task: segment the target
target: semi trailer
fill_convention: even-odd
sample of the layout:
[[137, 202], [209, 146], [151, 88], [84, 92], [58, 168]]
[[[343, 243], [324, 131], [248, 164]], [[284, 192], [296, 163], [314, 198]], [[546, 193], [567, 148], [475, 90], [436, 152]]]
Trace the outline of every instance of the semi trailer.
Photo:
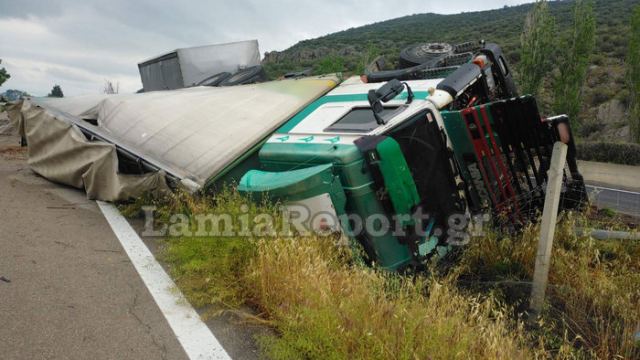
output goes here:
[[308, 76], [304, 72], [281, 80], [225, 87], [199, 86], [184, 89], [123, 95], [105, 95], [58, 99], [30, 99], [11, 107], [9, 113], [29, 147], [29, 164], [34, 171], [54, 181], [85, 189], [90, 198], [112, 201], [125, 200], [156, 189], [181, 187], [190, 191], [215, 191], [225, 184], [236, 184], [239, 191], [255, 199], [281, 202], [311, 231], [334, 234], [364, 249], [368, 261], [391, 271], [421, 266], [434, 256], [446, 256], [454, 247], [465, 244], [479, 224], [514, 232], [536, 219], [543, 206], [552, 145], [559, 140], [569, 146], [561, 199], [561, 209], [580, 209], [587, 202], [584, 182], [576, 165], [576, 150], [567, 115], [541, 117], [534, 96], [518, 94], [511, 70], [498, 44], [469, 42], [460, 44], [428, 43], [409, 47], [400, 54], [399, 69], [386, 69], [383, 59], [376, 59], [364, 74], [341, 81], [336, 75]]

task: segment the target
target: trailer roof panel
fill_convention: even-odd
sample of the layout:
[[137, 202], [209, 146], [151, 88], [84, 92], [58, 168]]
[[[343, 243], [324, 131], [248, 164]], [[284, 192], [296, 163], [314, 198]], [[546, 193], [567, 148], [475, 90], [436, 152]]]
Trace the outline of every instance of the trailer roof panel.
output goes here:
[[51, 100], [39, 102], [42, 106], [66, 112], [76, 117], [97, 119], [98, 127], [87, 123], [81, 125], [107, 140], [157, 165], [164, 170], [181, 178], [187, 178], [201, 186], [267, 137], [304, 107], [337, 85], [337, 77], [326, 76], [291, 80], [284, 80], [229, 87], [198, 87], [169, 91], [161, 91], [131, 95], [120, 95], [104, 97], [92, 107], [88, 99], [62, 99], [58, 102]]

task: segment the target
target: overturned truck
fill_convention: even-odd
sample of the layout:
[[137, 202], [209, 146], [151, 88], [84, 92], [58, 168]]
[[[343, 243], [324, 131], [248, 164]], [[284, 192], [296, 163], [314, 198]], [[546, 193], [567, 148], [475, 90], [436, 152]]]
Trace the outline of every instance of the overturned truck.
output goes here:
[[[534, 97], [518, 95], [508, 66], [498, 45], [467, 43], [458, 45], [427, 44], [406, 53], [399, 69], [385, 70], [375, 65], [364, 75], [339, 82], [333, 77], [296, 78], [229, 88], [193, 88], [66, 103], [41, 101], [37, 110], [69, 125], [89, 143], [108, 144], [120, 163], [109, 166], [114, 175], [94, 171], [91, 176], [81, 176], [92, 164], [74, 172], [85, 186], [100, 175], [116, 177], [112, 184], [109, 201], [137, 192], [122, 190], [123, 176], [155, 177], [161, 173], [171, 187], [212, 190], [224, 184], [236, 183], [240, 191], [256, 199], [265, 197], [302, 210], [305, 224], [314, 229], [342, 233], [363, 246], [370, 261], [391, 270], [422, 266], [431, 256], [443, 256], [456, 244], [464, 243], [468, 236], [465, 230], [476, 217], [507, 230], [515, 230], [534, 219], [542, 208], [552, 147], [557, 140], [566, 143], [569, 149], [561, 202], [563, 209], [579, 209], [586, 201], [585, 185], [576, 165], [575, 148], [567, 116], [541, 118]], [[19, 118], [29, 143], [33, 105], [23, 104], [22, 117], [14, 110], [14, 118]], [[34, 169], [46, 176], [47, 166], [42, 167], [43, 154], [38, 154]], [[63, 183], [66, 177], [47, 176]]]
[[[424, 63], [395, 70], [373, 72], [359, 78], [351, 78], [300, 112], [272, 135], [259, 151], [260, 169], [250, 170], [241, 178], [239, 189], [244, 192], [289, 201], [309, 209], [309, 226], [316, 228], [338, 226], [361, 243], [369, 258], [384, 268], [399, 269], [408, 266], [419, 266], [434, 254], [443, 255], [454, 245], [466, 242], [469, 236], [465, 230], [475, 217], [507, 230], [515, 230], [534, 219], [543, 206], [548, 169], [554, 142], [561, 141], [569, 145], [568, 158], [561, 205], [565, 209], [580, 208], [586, 200], [584, 182], [576, 166], [575, 149], [567, 115], [541, 119], [535, 99], [530, 96], [519, 96], [500, 48], [494, 44], [475, 45], [467, 43], [441, 54], [447, 44], [433, 44], [436, 55]], [[342, 220], [336, 223], [313, 215], [324, 211]]]

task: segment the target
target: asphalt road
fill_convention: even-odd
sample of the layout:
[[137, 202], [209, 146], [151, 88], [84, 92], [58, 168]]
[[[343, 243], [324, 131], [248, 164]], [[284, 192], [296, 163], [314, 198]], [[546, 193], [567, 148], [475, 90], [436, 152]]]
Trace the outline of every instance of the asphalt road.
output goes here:
[[[51, 182], [33, 173], [27, 165], [26, 149], [18, 146], [18, 136], [2, 134], [6, 124], [0, 117], [0, 359], [188, 359], [187, 355], [103, 215], [94, 201], [87, 200], [84, 192]], [[255, 335], [269, 333], [269, 329], [245, 323], [231, 313], [220, 316], [205, 318], [204, 322], [233, 359], [255, 359], [259, 358]], [[153, 254], [158, 254], [161, 238], [142, 238]], [[142, 221], [133, 221], [132, 225], [139, 233], [142, 228]]]
[[612, 209], [624, 214], [640, 217], [640, 193], [615, 189], [594, 185], [587, 185], [587, 189], [591, 203], [599, 208], [607, 208]]
[[88, 200], [78, 191], [53, 184], [31, 172], [25, 163], [26, 154], [14, 145], [16, 138], [0, 135], [0, 359], [186, 359], [186, 355], [95, 203]]

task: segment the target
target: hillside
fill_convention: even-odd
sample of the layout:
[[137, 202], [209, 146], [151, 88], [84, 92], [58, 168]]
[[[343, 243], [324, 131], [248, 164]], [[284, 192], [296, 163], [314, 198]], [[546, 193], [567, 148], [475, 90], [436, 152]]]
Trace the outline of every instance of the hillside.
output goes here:
[[[300, 42], [281, 52], [272, 52], [265, 54], [264, 63], [270, 76], [277, 77], [287, 72], [312, 67], [317, 74], [328, 68], [341, 68], [347, 72], [361, 72], [365, 64], [382, 54], [389, 65], [393, 66], [401, 49], [414, 43], [431, 41], [458, 42], [482, 39], [501, 44], [515, 71], [520, 57], [519, 50], [520, 35], [526, 14], [530, 10], [531, 4], [486, 11], [463, 13], [454, 15], [416, 14], [359, 27]], [[597, 43], [584, 92], [584, 106], [579, 119], [583, 125], [579, 134], [586, 139], [604, 139], [620, 141], [628, 140], [627, 111], [629, 93], [625, 86], [624, 69], [624, 59], [626, 55], [630, 11], [640, 0], [596, 0], [595, 5], [597, 24]], [[563, 36], [571, 22], [572, 1], [557, 1], [549, 3], [551, 10], [556, 19], [560, 32], [559, 37]], [[549, 100], [544, 92], [541, 99], [544, 107]]]

